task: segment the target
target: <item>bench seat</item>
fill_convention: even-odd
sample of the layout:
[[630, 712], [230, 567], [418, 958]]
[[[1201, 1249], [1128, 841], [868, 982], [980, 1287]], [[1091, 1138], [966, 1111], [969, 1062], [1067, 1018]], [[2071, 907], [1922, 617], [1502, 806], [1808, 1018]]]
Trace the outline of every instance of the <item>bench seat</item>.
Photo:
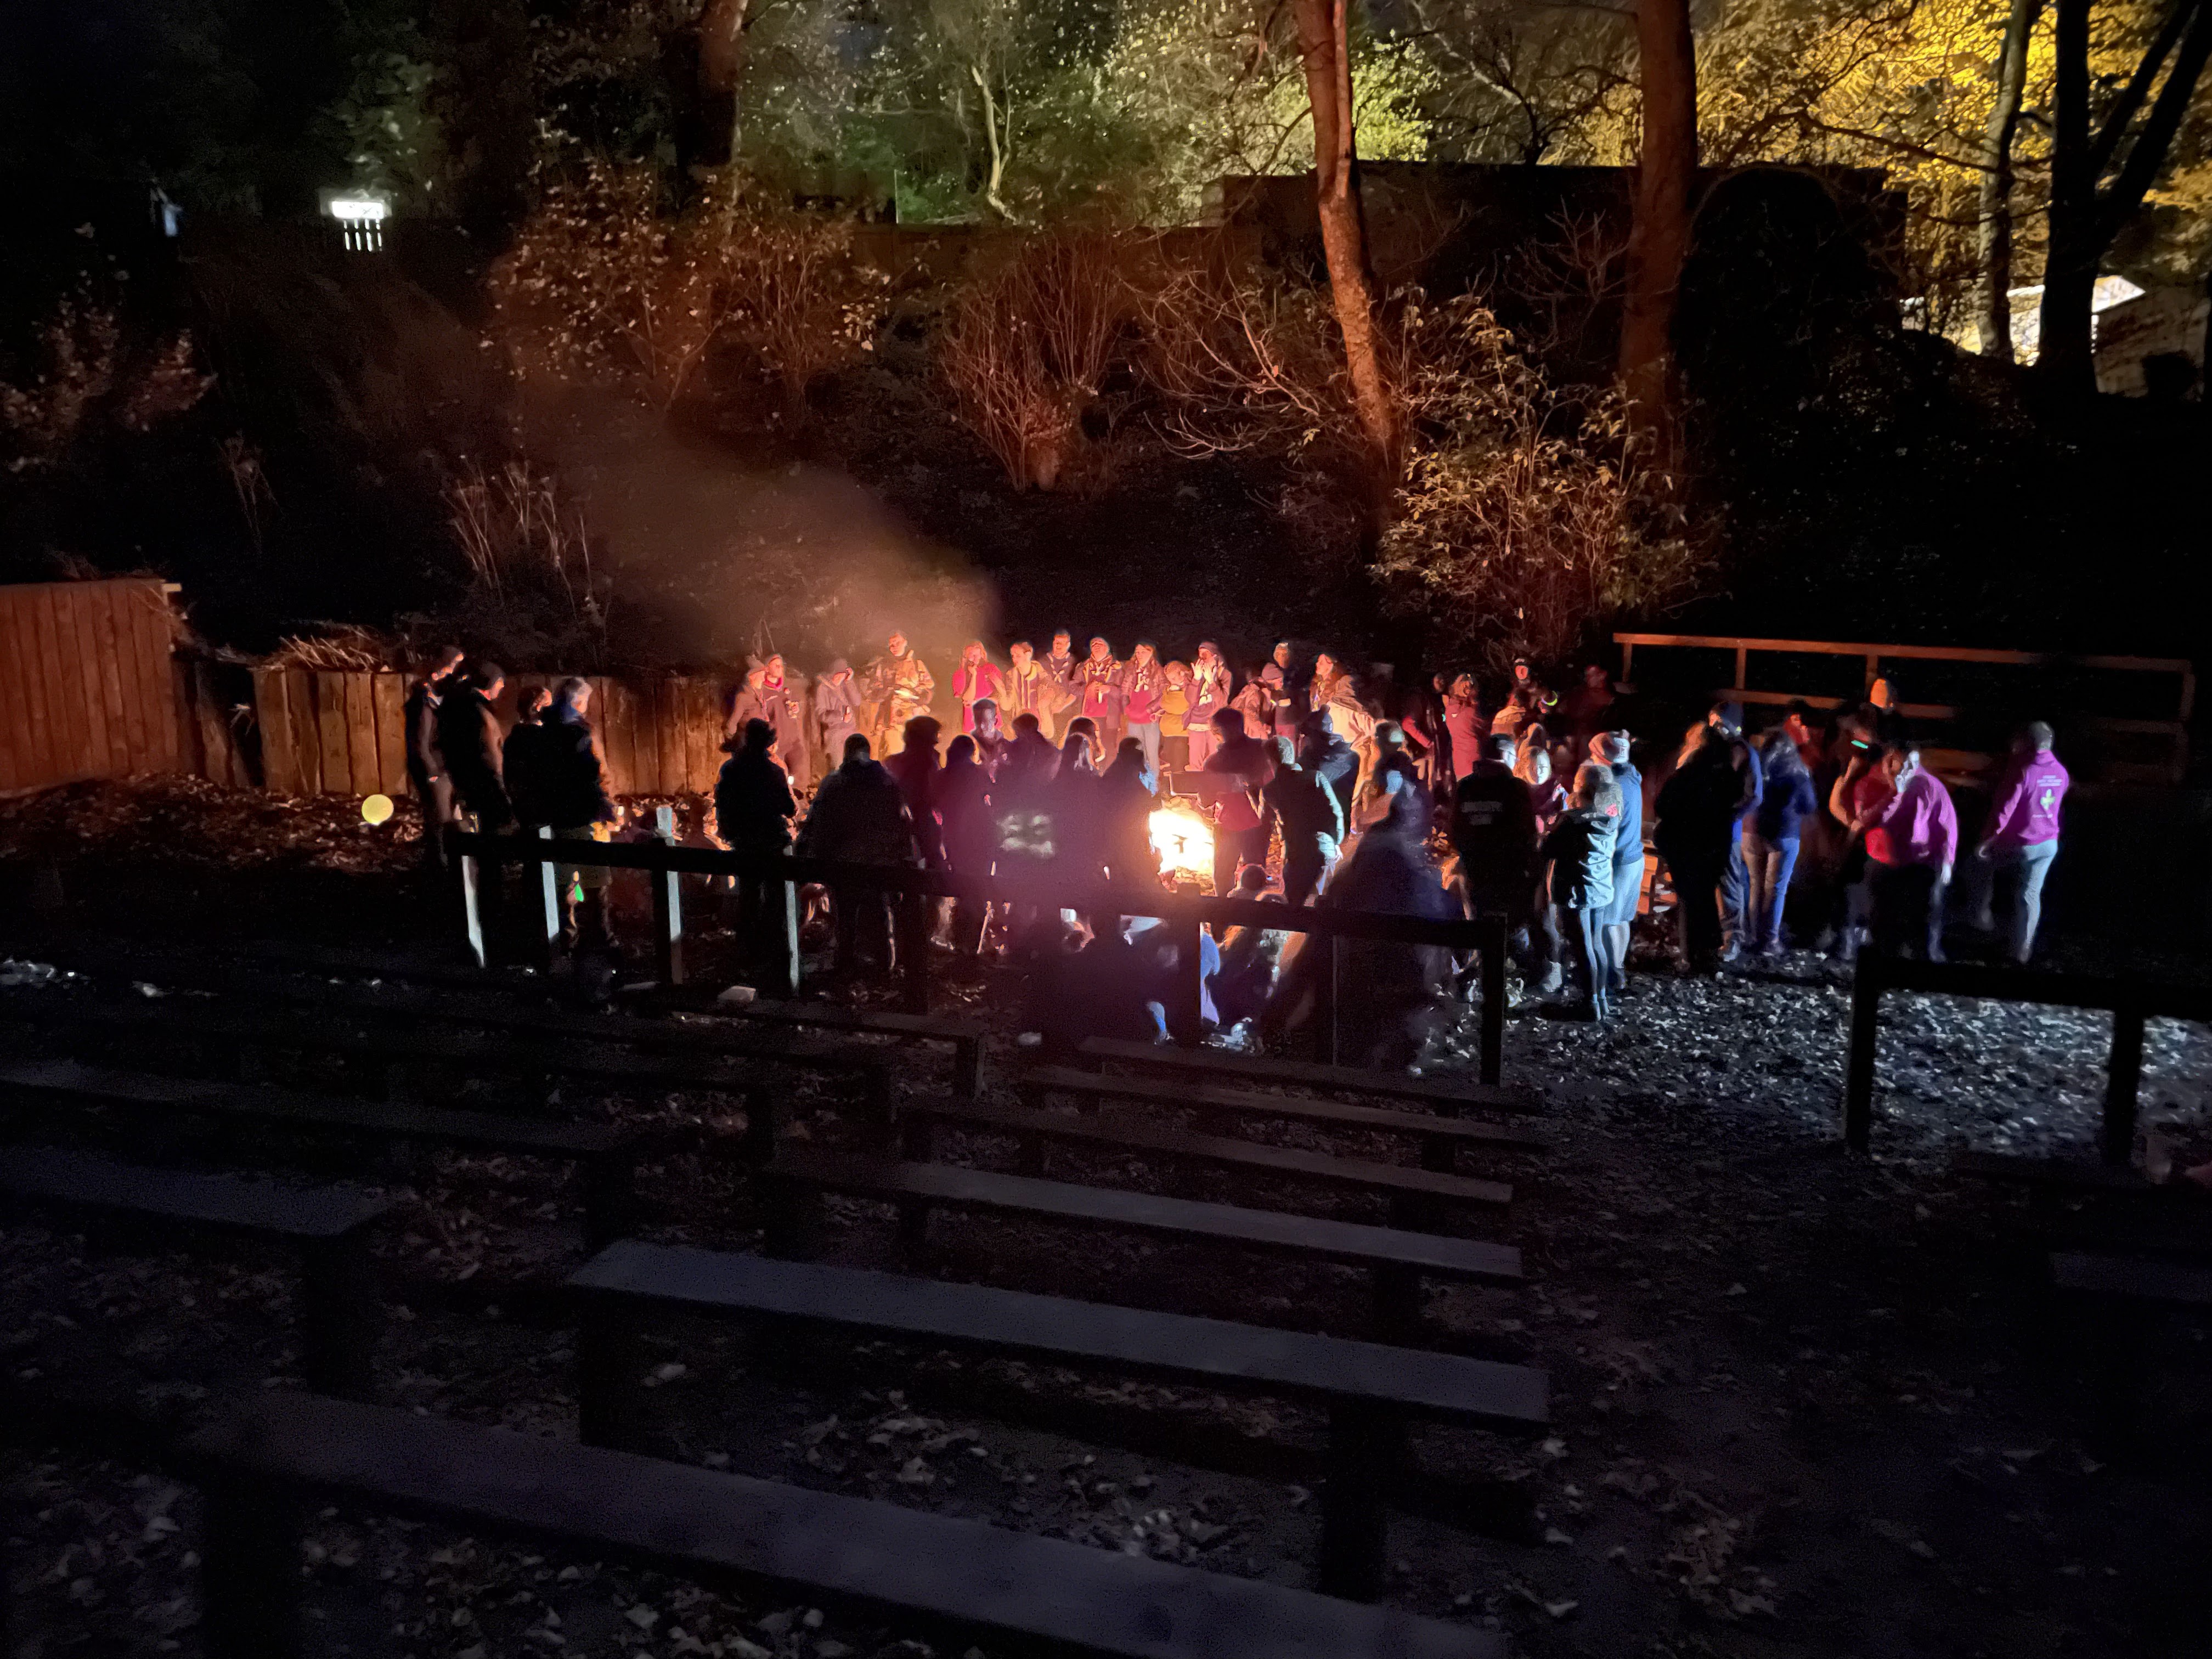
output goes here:
[[1152, 1066], [1190, 1074], [1419, 1102], [1448, 1114], [1469, 1107], [1531, 1113], [1542, 1109], [1535, 1093], [1524, 1086], [1413, 1076], [1401, 1073], [1275, 1058], [1243, 1055], [1213, 1048], [1175, 1047], [1122, 1039], [1090, 1037], [1079, 1043], [1077, 1053], [1085, 1060]]

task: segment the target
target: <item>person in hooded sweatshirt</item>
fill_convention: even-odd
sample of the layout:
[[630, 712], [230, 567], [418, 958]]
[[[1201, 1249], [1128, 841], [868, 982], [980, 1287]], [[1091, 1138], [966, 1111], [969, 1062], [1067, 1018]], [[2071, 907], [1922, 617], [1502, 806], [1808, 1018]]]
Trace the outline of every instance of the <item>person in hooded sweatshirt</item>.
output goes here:
[[859, 732], [863, 695], [847, 659], [840, 658], [832, 660], [827, 671], [817, 678], [811, 695], [811, 708], [817, 738], [826, 764], [830, 757], [842, 757], [846, 739]]
[[1139, 889], [1158, 885], [1160, 859], [1151, 838], [1150, 818], [1158, 804], [1158, 775], [1139, 737], [1123, 738], [1116, 758], [1103, 777], [1100, 794], [1103, 847], [1109, 882], [1119, 890]]
[[1550, 898], [1559, 914], [1559, 931], [1571, 942], [1590, 1017], [1601, 1021], [1610, 1017], [1613, 966], [1608, 923], [1613, 904], [1613, 850], [1619, 823], [1619, 789], [1607, 766], [1593, 761], [1578, 768], [1570, 803], [1545, 837], [1541, 854], [1550, 865]]
[[1307, 715], [1300, 735], [1300, 764], [1327, 781], [1341, 804], [1352, 801], [1361, 769], [1360, 755], [1338, 733], [1324, 713]]
[[1744, 797], [1744, 779], [1735, 763], [1731, 741], [1719, 728], [1708, 725], [1692, 734], [1674, 771], [1658, 792], [1655, 841], [1668, 863], [1680, 919], [1680, 947], [1683, 971], [1708, 975], [1718, 972], [1723, 945], [1719, 893], [1735, 847]]
[[2070, 787], [2069, 773], [2053, 751], [2054, 734], [2050, 725], [2036, 720], [2022, 727], [2013, 741], [2009, 762], [1997, 785], [1972, 859], [1966, 865], [1972, 921], [1983, 932], [1995, 932], [1993, 905], [1996, 888], [2002, 878], [2008, 889], [2005, 945], [2010, 961], [2024, 966], [2030, 959], [2039, 924], [2043, 885], [2059, 848], [2063, 803]]
[[[898, 782], [884, 766], [873, 760], [866, 738], [856, 732], [846, 740], [842, 763], [824, 778], [801, 825], [796, 849], [799, 858], [906, 868], [919, 861], [914, 829]], [[833, 895], [836, 913], [836, 971], [844, 975], [857, 972], [865, 957], [887, 970], [891, 963], [890, 908], [885, 890], [847, 884]]]
[[1786, 732], [1778, 730], [1768, 737], [1761, 755], [1760, 801], [1742, 829], [1739, 853], [1749, 874], [1745, 927], [1751, 948], [1769, 957], [1781, 957], [1787, 896], [1799, 859], [1802, 826], [1820, 811], [1813, 775]]
[[[721, 767], [714, 793], [717, 837], [733, 852], [763, 858], [783, 856], [792, 846], [796, 805], [787, 774], [775, 759], [775, 733], [769, 721], [757, 719], [748, 722], [730, 759]], [[749, 875], [737, 879], [732, 922], [744, 951], [768, 966], [770, 984], [788, 973], [785, 915], [786, 884]]]
[[979, 760], [976, 738], [963, 733], [949, 744], [945, 763], [936, 781], [935, 794], [946, 862], [957, 884], [963, 890], [955, 900], [951, 939], [957, 958], [971, 963], [980, 957], [990, 908], [981, 890], [993, 873], [997, 847], [989, 773]]

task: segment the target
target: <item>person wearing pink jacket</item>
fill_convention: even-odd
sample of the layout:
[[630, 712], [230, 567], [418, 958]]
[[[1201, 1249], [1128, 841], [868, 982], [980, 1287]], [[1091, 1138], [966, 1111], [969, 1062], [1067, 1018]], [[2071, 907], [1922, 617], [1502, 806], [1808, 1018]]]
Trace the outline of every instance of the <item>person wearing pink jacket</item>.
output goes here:
[[1167, 684], [1164, 668], [1158, 660], [1155, 647], [1148, 641], [1138, 642], [1122, 675], [1123, 736], [1139, 739], [1147, 769], [1158, 775], [1162, 736], [1160, 720]]
[[1984, 932], [1994, 932], [1993, 900], [1998, 877], [2007, 877], [2009, 888], [2005, 943], [2011, 960], [2022, 965], [2029, 961], [2040, 919], [2042, 890], [2059, 845], [2062, 804], [2070, 787], [2070, 774], [2052, 751], [2054, 736], [2051, 726], [2039, 720], [2024, 726], [2013, 741], [2010, 760], [1996, 788], [1975, 856], [1966, 868], [1972, 923]]
[[1875, 949], [1888, 956], [1923, 951], [1929, 962], [1944, 961], [1942, 942], [1944, 904], [1957, 854], [1958, 829], [1955, 810], [1943, 782], [1923, 767], [1917, 744], [1899, 740], [1886, 745], [1880, 768], [1893, 787], [1888, 798], [1862, 811], [1853, 823], [1855, 830], [1883, 832], [1881, 837], [1869, 836]]
[[999, 702], [1004, 695], [1004, 681], [1000, 669], [988, 659], [985, 646], [980, 641], [972, 641], [965, 647], [962, 661], [952, 678], [952, 688], [962, 708], [962, 732], [971, 735], [975, 731], [974, 705], [984, 700]]

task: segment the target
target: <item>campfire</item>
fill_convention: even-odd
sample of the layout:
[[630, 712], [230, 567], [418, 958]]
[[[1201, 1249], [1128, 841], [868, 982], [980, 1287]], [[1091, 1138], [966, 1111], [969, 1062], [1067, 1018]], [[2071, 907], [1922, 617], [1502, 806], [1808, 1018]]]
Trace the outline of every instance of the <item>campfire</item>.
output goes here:
[[1149, 840], [1170, 875], [1211, 876], [1213, 866], [1214, 835], [1212, 825], [1193, 807], [1179, 802], [1158, 809], [1149, 816]]

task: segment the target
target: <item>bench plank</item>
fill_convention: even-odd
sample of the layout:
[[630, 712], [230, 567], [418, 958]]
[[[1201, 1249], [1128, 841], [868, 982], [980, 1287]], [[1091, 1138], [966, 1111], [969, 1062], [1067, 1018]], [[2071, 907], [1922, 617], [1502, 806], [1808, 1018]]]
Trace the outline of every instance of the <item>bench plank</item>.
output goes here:
[[2067, 1188], [2080, 1190], [2148, 1194], [2166, 1192], [2149, 1181], [2140, 1170], [2070, 1158], [2035, 1157], [1969, 1151], [1954, 1154], [1950, 1165], [1954, 1173], [1991, 1181], [2036, 1187]]
[[890, 1162], [815, 1152], [782, 1151], [763, 1173], [803, 1185], [889, 1200], [905, 1199], [967, 1208], [1019, 1213], [1127, 1230], [1190, 1237], [1367, 1267], [1401, 1267], [1474, 1282], [1518, 1284], [1522, 1279], [1521, 1252], [1505, 1245], [1113, 1189], [1099, 1188], [940, 1164]]
[[568, 1280], [570, 1287], [702, 1308], [794, 1317], [902, 1338], [921, 1339], [1064, 1361], [1085, 1360], [1219, 1385], [1233, 1382], [1304, 1399], [1369, 1401], [1484, 1426], [1524, 1431], [1548, 1422], [1548, 1383], [1544, 1371], [1427, 1351], [889, 1273], [623, 1240], [603, 1252]]
[[931, 1103], [907, 1106], [906, 1114], [962, 1127], [1025, 1137], [1034, 1136], [1121, 1151], [1153, 1153], [1174, 1160], [1203, 1163], [1304, 1178], [1343, 1186], [1497, 1206], [1510, 1205], [1513, 1188], [1505, 1183], [1372, 1162], [1341, 1158], [1325, 1152], [1278, 1147], [1237, 1138], [1183, 1133], [1123, 1119], [1099, 1120], [1047, 1112]]
[[1093, 1060], [1150, 1066], [1182, 1072], [1432, 1103], [1443, 1107], [1478, 1106], [1531, 1114], [1542, 1109], [1533, 1091], [1522, 1086], [1411, 1077], [1402, 1073], [1273, 1058], [1240, 1055], [1213, 1049], [1178, 1048], [1128, 1040], [1091, 1037], [1079, 1042], [1077, 1053]]
[[304, 1188], [231, 1176], [149, 1169], [63, 1149], [0, 1147], [0, 1192], [19, 1199], [86, 1208], [125, 1211], [228, 1231], [305, 1241], [343, 1239], [384, 1215], [392, 1206], [382, 1198], [338, 1187]]
[[295, 1395], [272, 1395], [188, 1443], [194, 1453], [316, 1494], [614, 1553], [657, 1569], [739, 1575], [1094, 1652], [1152, 1659], [1503, 1659], [1503, 1638], [1407, 1614], [882, 1504], [543, 1438]]
[[1190, 1085], [1185, 1083], [1085, 1072], [1070, 1067], [1042, 1066], [1026, 1073], [1021, 1080], [1024, 1090], [1097, 1097], [1131, 1099], [1176, 1109], [1277, 1117], [1516, 1151], [1538, 1152], [1547, 1149], [1547, 1139], [1535, 1129], [1407, 1110], [1354, 1105], [1310, 1097]]
[[2202, 1308], [2212, 1308], [2212, 1268], [2156, 1259], [2067, 1253], [2051, 1256], [2053, 1283], [2060, 1290]]

